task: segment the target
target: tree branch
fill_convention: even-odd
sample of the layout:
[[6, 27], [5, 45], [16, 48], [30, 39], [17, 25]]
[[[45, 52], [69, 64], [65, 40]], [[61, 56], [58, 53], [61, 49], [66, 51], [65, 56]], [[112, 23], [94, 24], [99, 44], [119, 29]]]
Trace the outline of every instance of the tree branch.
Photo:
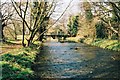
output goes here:
[[[46, 30], [42, 32], [39, 36], [43, 35], [44, 33], [48, 31], [48, 29], [49, 29], [57, 23], [64, 14], [71, 4], [73, 0], [71, 0], [66, 8], [60, 16], [53, 24], [54, 25], [49, 26]], [[35, 41], [39, 39], [40, 38], [36, 39]]]

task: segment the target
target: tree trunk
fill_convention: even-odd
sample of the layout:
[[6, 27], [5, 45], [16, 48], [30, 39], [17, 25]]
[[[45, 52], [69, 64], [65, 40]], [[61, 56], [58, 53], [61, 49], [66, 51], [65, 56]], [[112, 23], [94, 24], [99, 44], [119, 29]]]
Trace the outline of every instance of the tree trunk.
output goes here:
[[[2, 20], [1, 22], [2, 18], [1, 7], [0, 9], [0, 43], [2, 39], [2, 34], [1, 36], [2, 32]], [[0, 7], [1, 5], [1, 0], [0, 2]]]
[[25, 25], [23, 20], [23, 35], [22, 42], [22, 46], [25, 47], [24, 41], [25, 31]]
[[14, 21], [13, 23], [14, 29], [14, 33], [15, 35], [14, 39], [17, 40], [17, 31]]
[[2, 13], [0, 11], [0, 41], [5, 42], [4, 32], [3, 32], [5, 24], [2, 24]]
[[118, 30], [118, 42], [120, 42], [120, 25], [119, 23]]
[[1, 32], [2, 36], [2, 41], [5, 42], [5, 38], [3, 30], [4, 30], [4, 27], [2, 25], [2, 34]]
[[32, 44], [33, 36], [33, 30], [30, 37], [31, 38], [29, 38], [27, 46], [30, 46]]
[[31, 36], [28, 41], [27, 47], [31, 45], [32, 43], [33, 37]]
[[108, 31], [108, 39], [111, 39], [112, 35], [111, 31], [109, 29]]
[[41, 35], [41, 32], [42, 34], [44, 30], [43, 27], [40, 27], [39, 32], [40, 36], [39, 37], [39, 41], [42, 41], [43, 40], [43, 36], [44, 34]]
[[30, 46], [32, 43], [33, 39], [38, 31], [39, 30], [32, 30], [31, 33], [30, 38], [27, 40], [28, 42], [27, 46]]

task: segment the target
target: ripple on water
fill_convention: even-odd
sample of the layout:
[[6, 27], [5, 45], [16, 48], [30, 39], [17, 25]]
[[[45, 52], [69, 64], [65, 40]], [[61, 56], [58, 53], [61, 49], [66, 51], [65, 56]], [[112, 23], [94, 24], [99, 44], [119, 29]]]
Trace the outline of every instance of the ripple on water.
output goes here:
[[[112, 52], [97, 48], [89, 46], [84, 44], [74, 43], [61, 43], [53, 42], [51, 43], [45, 43], [45, 45], [42, 49], [36, 60], [36, 69], [35, 73], [38, 74], [36, 75], [45, 78], [63, 78], [80, 77], [93, 77], [97, 78], [105, 76], [112, 77], [110, 76], [117, 77], [114, 75], [118, 75], [120, 73], [118, 72], [117, 71], [117, 67], [114, 66], [117, 65], [117, 62], [112, 62], [117, 60], [116, 59], [114, 60], [110, 57], [114, 56], [113, 57], [115, 56], [110, 54], [112, 54]], [[79, 47], [78, 51], [70, 48], [74, 48], [75, 47]]]

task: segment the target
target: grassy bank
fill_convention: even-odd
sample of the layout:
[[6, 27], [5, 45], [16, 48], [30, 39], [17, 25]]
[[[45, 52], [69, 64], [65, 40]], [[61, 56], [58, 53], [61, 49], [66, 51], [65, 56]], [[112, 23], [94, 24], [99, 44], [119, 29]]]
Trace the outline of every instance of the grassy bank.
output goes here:
[[119, 42], [116, 40], [100, 39], [95, 39], [93, 42], [91, 38], [81, 38], [81, 39], [77, 37], [71, 37], [66, 39], [69, 41], [72, 41], [85, 43], [90, 45], [95, 46], [102, 48], [111, 50], [120, 51], [120, 42]]
[[88, 44], [102, 48], [111, 50], [120, 51], [120, 42], [116, 41], [118, 40], [114, 40], [102, 39], [95, 39], [92, 43], [92, 39], [90, 38], [88, 38], [83, 41], [83, 42], [87, 44]]
[[5, 53], [1, 55], [0, 56], [2, 59], [2, 61], [0, 61], [0, 66], [2, 66], [2, 80], [12, 80], [10, 79], [14, 80], [19, 79], [17, 78], [24, 80], [29, 80], [34, 76], [34, 72], [32, 71], [31, 67], [34, 62], [36, 56], [36, 52], [37, 54], [39, 50], [37, 50], [37, 47], [40, 45], [33, 45], [30, 47], [26, 48], [14, 49], [14, 51], [11, 51], [7, 53]]
[[65, 39], [69, 42], [80, 42], [80, 38], [78, 37], [69, 37]]

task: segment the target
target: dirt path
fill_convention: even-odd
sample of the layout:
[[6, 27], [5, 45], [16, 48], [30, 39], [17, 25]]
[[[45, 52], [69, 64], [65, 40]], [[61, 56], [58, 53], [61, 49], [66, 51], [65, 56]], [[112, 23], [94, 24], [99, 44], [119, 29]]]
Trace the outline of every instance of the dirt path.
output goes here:
[[13, 44], [2, 44], [0, 48], [1, 52], [0, 53], [1, 54], [13, 51], [16, 49], [18, 49], [22, 48], [21, 44], [20, 43], [17, 43]]

